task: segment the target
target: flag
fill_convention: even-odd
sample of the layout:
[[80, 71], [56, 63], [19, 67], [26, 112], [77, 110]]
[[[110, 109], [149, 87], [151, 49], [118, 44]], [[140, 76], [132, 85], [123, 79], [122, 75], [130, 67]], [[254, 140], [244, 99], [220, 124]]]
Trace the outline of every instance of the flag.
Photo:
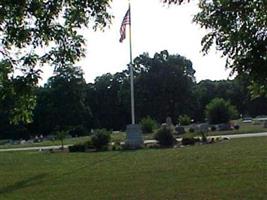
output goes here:
[[118, 41], [122, 42], [123, 42], [123, 41], [126, 37], [126, 27], [127, 25], [131, 25], [130, 10], [130, 8], [129, 8], [126, 13], [121, 24], [120, 31], [120, 40]]

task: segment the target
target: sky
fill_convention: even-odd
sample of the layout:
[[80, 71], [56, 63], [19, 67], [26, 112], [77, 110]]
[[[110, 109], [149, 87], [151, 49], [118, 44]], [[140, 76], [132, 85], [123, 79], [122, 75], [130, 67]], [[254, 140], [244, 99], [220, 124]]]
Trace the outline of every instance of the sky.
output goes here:
[[[132, 49], [134, 58], [145, 52], [149, 53], [152, 58], [155, 53], [166, 49], [171, 54], [179, 54], [191, 60], [196, 71], [195, 75], [197, 82], [204, 79], [218, 80], [229, 78], [229, 70], [225, 70], [225, 59], [221, 57], [221, 53], [217, 51], [213, 48], [205, 57], [201, 51], [201, 39], [208, 31], [201, 29], [199, 25], [192, 23], [193, 15], [197, 13], [198, 9], [196, 1], [178, 6], [178, 5], [169, 6], [164, 4], [159, 0], [131, 0], [132, 26]], [[128, 8], [128, 0], [113, 0], [110, 11], [114, 17], [109, 28], [105, 28], [104, 32], [100, 31], [95, 32], [91, 30], [80, 30], [86, 39], [86, 57], [81, 61], [77, 65], [82, 67], [87, 82], [94, 82], [95, 77], [108, 73], [115, 73], [126, 69], [130, 59], [129, 52], [129, 47], [128, 34], [122, 44], [119, 41], [120, 35], [119, 31], [122, 20]], [[46, 71], [43, 82], [50, 76], [52, 72]]]

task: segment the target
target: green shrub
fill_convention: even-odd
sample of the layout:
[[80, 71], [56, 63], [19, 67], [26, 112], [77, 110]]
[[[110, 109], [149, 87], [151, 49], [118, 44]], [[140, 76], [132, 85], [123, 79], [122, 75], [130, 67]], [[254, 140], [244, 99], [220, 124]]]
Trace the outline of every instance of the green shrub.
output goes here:
[[91, 138], [92, 144], [95, 148], [97, 150], [103, 150], [107, 149], [109, 143], [111, 139], [111, 132], [110, 132], [105, 129], [97, 129], [93, 131], [95, 132], [94, 133]]
[[60, 130], [62, 131], [58, 131], [56, 132], [56, 136], [57, 140], [60, 140], [61, 144], [61, 148], [63, 151], [64, 147], [64, 139], [66, 138], [67, 132], [68, 131]]
[[160, 145], [164, 147], [168, 147], [173, 146], [176, 142], [176, 141], [173, 135], [172, 134], [171, 130], [168, 128], [164, 127], [160, 129], [159, 129], [155, 135], [154, 138], [158, 141]]
[[211, 129], [211, 131], [216, 131], [216, 127], [214, 126], [212, 126]]
[[227, 123], [231, 120], [229, 119], [233, 119], [237, 117], [238, 113], [236, 109], [233, 105], [231, 105], [229, 101], [225, 101], [224, 99], [220, 98], [214, 98], [206, 107], [206, 115], [210, 124], [214, 124]]
[[237, 130], [239, 130], [240, 126], [238, 125], [234, 125], [234, 129]]
[[181, 126], [185, 126], [190, 124], [191, 122], [191, 120], [189, 116], [187, 115], [180, 115], [178, 118], [178, 122]]
[[93, 145], [91, 140], [89, 140], [87, 141], [82, 143], [78, 143], [68, 147], [69, 148], [69, 152], [84, 152], [88, 149], [95, 149], [95, 147]]
[[157, 126], [157, 125], [156, 121], [152, 119], [152, 118], [148, 116], [148, 117], [142, 119], [140, 123], [141, 127], [143, 133], [152, 133], [153, 131]]
[[196, 141], [197, 140], [192, 137], [186, 137], [181, 139], [183, 140], [181, 141], [182, 145], [194, 145]]
[[85, 152], [86, 148], [86, 145], [81, 143], [82, 144], [75, 144], [71, 146], [67, 147], [69, 148], [69, 152]]
[[175, 127], [175, 133], [178, 135], [186, 133], [185, 132], [185, 131], [184, 127], [178, 126]]
[[95, 148], [93, 144], [91, 139], [89, 140], [85, 142], [84, 141], [84, 145], [85, 145], [87, 149], [94, 149]]
[[191, 133], [195, 132], [195, 130], [192, 126], [191, 128], [190, 126], [189, 131]]

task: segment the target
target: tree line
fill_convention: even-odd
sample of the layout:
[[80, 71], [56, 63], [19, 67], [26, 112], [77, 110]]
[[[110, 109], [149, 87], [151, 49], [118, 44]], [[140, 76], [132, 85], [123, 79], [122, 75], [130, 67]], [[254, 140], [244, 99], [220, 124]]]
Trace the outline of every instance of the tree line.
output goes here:
[[[125, 70], [114, 74], [107, 73], [100, 76], [95, 79], [94, 83], [86, 83], [81, 68], [72, 66], [65, 66], [56, 69], [55, 74], [48, 79], [47, 83], [43, 86], [34, 88], [34, 93], [36, 96], [36, 105], [33, 111], [33, 121], [27, 124], [19, 123], [15, 125], [9, 123], [12, 116], [10, 109], [16, 97], [12, 95], [7, 96], [0, 106], [2, 111], [0, 114], [0, 138], [26, 139], [36, 135], [48, 135], [63, 130], [68, 130], [71, 136], [89, 135], [91, 129], [104, 128], [111, 130], [124, 130], [126, 125], [130, 123], [130, 93], [129, 70]], [[239, 114], [253, 116], [267, 113], [267, 98], [263, 97], [251, 99], [248, 87], [250, 84], [249, 77], [239, 75], [232, 80], [222, 80], [218, 81], [204, 80], [197, 83], [195, 77], [195, 72], [191, 61], [180, 55], [170, 55], [165, 49], [151, 57], [146, 53], [140, 55], [134, 59], [134, 66], [136, 117], [138, 123], [145, 117], [149, 116], [159, 123], [164, 123], [167, 117], [171, 117], [174, 123], [177, 122], [178, 117], [182, 115], [188, 115], [196, 122], [204, 122], [206, 119], [205, 112], [205, 108], [210, 101], [217, 97], [224, 99], [236, 107]]]
[[[1, 35], [0, 42], [1, 46], [0, 51], [0, 55], [2, 62], [0, 70], [0, 98], [5, 108], [1, 110], [1, 113], [8, 113], [9, 121], [15, 124], [24, 123], [28, 123], [32, 121], [37, 99], [35, 95], [38, 82], [41, 78], [41, 70], [37, 67], [45, 64], [53, 67], [56, 71], [60, 68], [73, 67], [81, 58], [85, 56], [85, 41], [84, 37], [79, 30], [90, 27], [95, 30], [107, 27], [112, 22], [112, 18], [110, 7], [112, 1], [100, 0], [86, 0], [82, 1], [72, 0], [24, 0], [21, 4], [16, 1], [0, 0], [0, 31]], [[267, 7], [266, 0], [248, 1], [202, 0], [198, 0], [199, 11], [193, 18], [193, 22], [208, 30], [208, 33], [201, 39], [202, 51], [205, 55], [213, 44], [217, 48], [227, 60], [226, 65], [233, 73], [246, 77], [249, 82], [249, 86], [251, 93], [254, 97], [262, 95], [267, 96], [267, 40], [266, 27], [267, 17], [266, 13]], [[158, 2], [172, 5], [192, 2], [189, 0], [166, 0]], [[178, 106], [173, 103], [167, 104], [175, 108]], [[8, 102], [6, 106], [4, 102]], [[165, 105], [162, 109], [166, 109]]]

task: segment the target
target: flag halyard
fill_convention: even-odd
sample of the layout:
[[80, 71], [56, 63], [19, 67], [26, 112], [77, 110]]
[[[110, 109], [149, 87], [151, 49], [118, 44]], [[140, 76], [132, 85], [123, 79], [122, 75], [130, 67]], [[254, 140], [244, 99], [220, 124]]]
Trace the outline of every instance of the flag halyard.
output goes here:
[[120, 31], [120, 40], [118, 41], [122, 42], [123, 42], [123, 41], [126, 37], [126, 29], [127, 25], [131, 25], [131, 20], [130, 7], [129, 7], [125, 15], [121, 24]]

